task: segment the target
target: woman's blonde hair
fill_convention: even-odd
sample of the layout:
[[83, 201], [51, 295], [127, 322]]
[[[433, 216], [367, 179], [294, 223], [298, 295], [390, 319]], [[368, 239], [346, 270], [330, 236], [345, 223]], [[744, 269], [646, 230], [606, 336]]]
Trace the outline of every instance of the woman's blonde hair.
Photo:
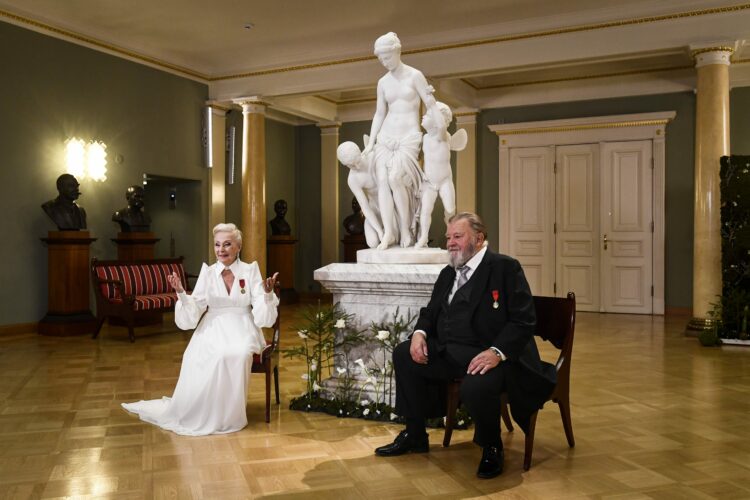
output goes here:
[[231, 238], [242, 248], [242, 232], [237, 228], [235, 224], [231, 223], [221, 223], [216, 225], [213, 229], [213, 236], [215, 237], [217, 233], [221, 232], [225, 232], [229, 233]]

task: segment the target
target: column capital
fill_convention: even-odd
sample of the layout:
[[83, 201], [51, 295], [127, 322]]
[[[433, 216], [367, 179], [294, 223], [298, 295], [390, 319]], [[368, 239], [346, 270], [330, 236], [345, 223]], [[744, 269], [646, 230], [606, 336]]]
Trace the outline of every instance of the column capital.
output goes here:
[[219, 116], [225, 116], [226, 114], [231, 108], [220, 104], [214, 101], [206, 101], [206, 106], [210, 108], [213, 114]]
[[316, 124], [320, 130], [322, 135], [331, 135], [338, 134], [341, 126], [343, 122], [320, 122]]
[[480, 110], [472, 108], [461, 107], [454, 110], [453, 115], [455, 117], [457, 125], [463, 125], [476, 124], [476, 117]]
[[232, 100], [234, 104], [241, 106], [243, 114], [256, 113], [261, 114], [265, 114], [269, 103], [263, 101], [260, 96], [252, 96], [248, 97], [245, 97]]
[[736, 50], [738, 43], [737, 41], [724, 40], [709, 43], [691, 44], [689, 48], [690, 53], [695, 62], [696, 69], [704, 66], [717, 64], [730, 66], [730, 60], [731, 56]]

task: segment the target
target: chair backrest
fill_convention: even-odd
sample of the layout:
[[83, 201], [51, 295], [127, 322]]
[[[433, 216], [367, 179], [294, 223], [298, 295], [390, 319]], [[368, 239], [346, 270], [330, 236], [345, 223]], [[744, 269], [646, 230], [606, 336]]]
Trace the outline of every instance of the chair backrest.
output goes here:
[[561, 390], [567, 390], [570, 374], [570, 367], [575, 326], [576, 310], [575, 295], [572, 291], [568, 293], [566, 298], [554, 297], [534, 296], [534, 300], [536, 312], [536, 335], [550, 342], [561, 351], [556, 364], [558, 379], [558, 385]]

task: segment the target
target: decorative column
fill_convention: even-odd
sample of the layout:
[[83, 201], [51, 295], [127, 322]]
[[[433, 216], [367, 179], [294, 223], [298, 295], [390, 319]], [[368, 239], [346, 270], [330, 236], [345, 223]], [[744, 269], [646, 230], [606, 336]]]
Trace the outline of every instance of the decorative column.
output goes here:
[[266, 276], [266, 247], [267, 243], [265, 185], [266, 162], [265, 151], [265, 114], [267, 104], [255, 97], [235, 101], [243, 109], [242, 178], [241, 229], [243, 233], [243, 245], [242, 254], [245, 260], [258, 262], [262, 276]]
[[211, 260], [214, 253], [212, 234], [213, 227], [220, 223], [226, 222], [226, 125], [226, 114], [228, 109], [220, 105], [209, 103], [212, 123], [210, 140], [212, 156], [211, 168], [208, 169], [208, 203], [209, 209], [208, 226], [209, 244], [208, 259]]
[[729, 66], [734, 44], [713, 44], [709, 46], [690, 46], [692, 54], [696, 62], [697, 82], [695, 148], [694, 226], [693, 249], [693, 317], [687, 325], [688, 334], [713, 327], [707, 314], [722, 292], [721, 266], [720, 203], [720, 157], [729, 154]]
[[318, 123], [321, 133], [321, 264], [325, 266], [331, 263], [339, 262], [340, 226], [341, 226], [339, 206], [339, 165], [336, 154], [339, 141], [339, 135], [340, 122]]
[[456, 185], [456, 202], [457, 212], [476, 212], [477, 208], [476, 203], [476, 169], [476, 118], [479, 111], [475, 109], [460, 108], [455, 111], [456, 125], [457, 129], [463, 129], [466, 131], [468, 140], [465, 149], [457, 152], [456, 173], [455, 177]]

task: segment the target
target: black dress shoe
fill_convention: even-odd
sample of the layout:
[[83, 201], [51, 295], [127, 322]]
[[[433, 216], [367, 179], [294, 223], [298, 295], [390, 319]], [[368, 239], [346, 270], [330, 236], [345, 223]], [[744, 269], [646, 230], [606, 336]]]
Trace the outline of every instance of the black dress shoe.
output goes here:
[[421, 436], [415, 436], [404, 430], [400, 432], [392, 443], [375, 449], [375, 454], [379, 456], [396, 456], [411, 452], [412, 453], [423, 453], [428, 452], [429, 448], [428, 437], [426, 433]]
[[503, 468], [504, 454], [503, 449], [493, 446], [485, 446], [483, 449], [483, 453], [477, 472], [477, 477], [484, 479], [494, 478], [502, 473]]

